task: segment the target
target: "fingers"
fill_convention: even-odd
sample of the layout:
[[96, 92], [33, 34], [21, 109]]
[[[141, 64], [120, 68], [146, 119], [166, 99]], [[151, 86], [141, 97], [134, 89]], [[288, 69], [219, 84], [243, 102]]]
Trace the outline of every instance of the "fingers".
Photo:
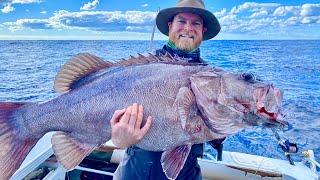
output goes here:
[[128, 124], [131, 114], [132, 110], [132, 106], [128, 106], [130, 107], [126, 108], [126, 110], [124, 114], [120, 119], [120, 123], [121, 122], [125, 124]]
[[138, 104], [136, 103], [135, 102], [132, 106], [131, 115], [129, 121], [129, 126], [133, 128], [134, 128], [137, 120], [138, 108]]
[[140, 133], [142, 134], [140, 134], [142, 138], [146, 133], [147, 133], [151, 126], [152, 121], [152, 117], [150, 115], [147, 119], [146, 124], [142, 127]]
[[143, 119], [143, 112], [144, 108], [136, 103], [125, 109], [119, 110], [115, 112], [111, 120], [112, 138], [111, 136], [112, 141], [117, 147], [121, 147], [123, 148], [128, 147], [140, 141], [145, 135], [150, 128], [151, 126], [152, 118], [148, 117], [146, 122], [142, 128], [141, 126]]
[[135, 129], [140, 129], [143, 118], [143, 110], [144, 110], [142, 105], [139, 105], [138, 109], [137, 120], [135, 124]]
[[111, 124], [111, 126], [113, 126], [118, 122], [119, 122], [120, 119], [123, 114], [125, 113], [126, 109], [124, 108], [125, 109], [117, 110], [115, 111], [112, 117], [110, 122]]

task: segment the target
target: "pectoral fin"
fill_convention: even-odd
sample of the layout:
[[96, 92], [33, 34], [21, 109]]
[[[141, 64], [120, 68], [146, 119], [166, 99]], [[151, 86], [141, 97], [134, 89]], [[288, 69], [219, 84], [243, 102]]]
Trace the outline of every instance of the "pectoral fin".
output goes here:
[[89, 154], [93, 151], [95, 147], [87, 144], [83, 144], [79, 142], [65, 133], [63, 132], [58, 132], [53, 135], [52, 139], [52, 143], [54, 154], [55, 154], [57, 159], [66, 169], [70, 170], [74, 168], [81, 163], [82, 160]]
[[189, 154], [191, 149], [191, 145], [189, 143], [188, 145], [184, 145], [177, 147], [174, 149], [170, 151], [164, 151], [161, 157], [161, 166], [162, 164], [163, 171], [167, 177], [167, 178], [172, 179], [176, 179], [184, 165]]
[[[180, 120], [182, 128], [190, 134], [193, 134], [198, 132], [201, 131], [201, 124], [199, 120], [200, 119], [202, 119], [199, 116], [190, 114], [192, 109], [195, 104], [196, 103], [194, 94], [193, 93], [190, 89], [186, 87], [183, 87], [179, 89], [179, 90], [176, 101], [177, 104], [178, 116]], [[195, 109], [192, 110], [196, 111]]]
[[184, 127], [185, 127], [188, 120], [191, 106], [195, 101], [194, 96], [190, 89], [186, 88], [188, 87], [183, 87], [181, 88], [180, 88], [178, 93], [177, 98], [178, 111], [179, 117], [181, 121], [181, 125]]

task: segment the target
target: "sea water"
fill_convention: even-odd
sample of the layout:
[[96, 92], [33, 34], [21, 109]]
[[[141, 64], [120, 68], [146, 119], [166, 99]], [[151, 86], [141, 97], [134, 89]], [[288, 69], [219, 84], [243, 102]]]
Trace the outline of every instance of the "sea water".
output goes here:
[[[212, 65], [217, 66], [229, 71], [238, 72], [252, 72], [261, 79], [271, 82], [284, 91], [283, 108], [287, 120], [293, 127], [285, 132], [280, 132], [281, 138], [286, 138], [292, 142], [297, 143], [300, 152], [311, 148], [315, 151], [316, 159], [320, 162], [320, 47], [320, 41], [303, 40], [299, 41], [217, 41], [205, 41], [201, 46], [201, 57]], [[77, 54], [87, 52], [98, 56], [105, 60], [113, 61], [122, 58], [127, 58], [131, 55], [144, 54], [162, 47], [166, 41], [155, 41], [151, 47], [149, 41], [0, 41], [0, 101], [39, 102], [47, 101], [59, 95], [53, 91], [53, 80], [58, 71], [65, 62]], [[286, 159], [274, 136], [270, 129], [255, 127], [243, 130], [232, 136], [227, 137], [224, 143], [224, 150], [241, 152], [275, 158]], [[206, 151], [211, 154], [216, 154], [214, 150], [207, 144]], [[292, 156], [294, 160], [301, 160], [302, 156], [298, 153]]]

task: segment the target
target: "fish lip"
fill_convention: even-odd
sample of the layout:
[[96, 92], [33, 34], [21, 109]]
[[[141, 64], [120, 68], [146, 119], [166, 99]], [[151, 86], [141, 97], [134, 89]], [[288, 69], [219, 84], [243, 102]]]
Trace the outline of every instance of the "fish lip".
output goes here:
[[[257, 114], [262, 117], [267, 125], [277, 126], [278, 127], [287, 128], [289, 125], [289, 123], [285, 121], [283, 116], [281, 112], [280, 111], [279, 106], [278, 106], [276, 111], [270, 112], [268, 112], [264, 102], [266, 96], [270, 90], [276, 91], [274, 90], [278, 88], [275, 88], [272, 84], [268, 84], [267, 86], [258, 87], [255, 91], [253, 97], [253, 98], [256, 102], [256, 114]], [[280, 104], [278, 103], [277, 103], [278, 105]]]
[[277, 115], [278, 114], [269, 112], [264, 108], [266, 107], [262, 107], [258, 109], [258, 114], [259, 114], [267, 118], [268, 119], [275, 121], [275, 120], [277, 116]]
[[265, 107], [260, 107], [262, 108], [258, 109], [258, 114], [266, 118], [267, 122], [265, 123], [275, 125], [282, 128], [283, 129], [284, 129], [289, 127], [289, 123], [288, 122], [284, 120], [284, 117], [282, 113], [281, 112], [275, 113], [271, 113], [267, 111], [266, 111]]

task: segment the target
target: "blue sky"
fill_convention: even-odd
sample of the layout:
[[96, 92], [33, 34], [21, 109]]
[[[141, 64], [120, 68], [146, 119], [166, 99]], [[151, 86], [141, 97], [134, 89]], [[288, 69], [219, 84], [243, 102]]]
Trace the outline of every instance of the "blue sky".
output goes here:
[[[155, 16], [157, 12], [158, 7], [165, 8], [175, 6], [177, 1], [151, 0], [57, 0], [0, 0], [0, 39], [113, 39], [131, 39], [146, 40], [150, 39]], [[220, 22], [222, 29], [218, 36], [214, 39], [320, 39], [320, 0], [315, 0], [303, 1], [305, 0], [285, 1], [276, 0], [272, 1], [253, 1], [231, 0], [207, 0], [205, 3], [207, 9], [215, 14]], [[156, 30], [155, 39], [166, 39], [166, 37]]]

